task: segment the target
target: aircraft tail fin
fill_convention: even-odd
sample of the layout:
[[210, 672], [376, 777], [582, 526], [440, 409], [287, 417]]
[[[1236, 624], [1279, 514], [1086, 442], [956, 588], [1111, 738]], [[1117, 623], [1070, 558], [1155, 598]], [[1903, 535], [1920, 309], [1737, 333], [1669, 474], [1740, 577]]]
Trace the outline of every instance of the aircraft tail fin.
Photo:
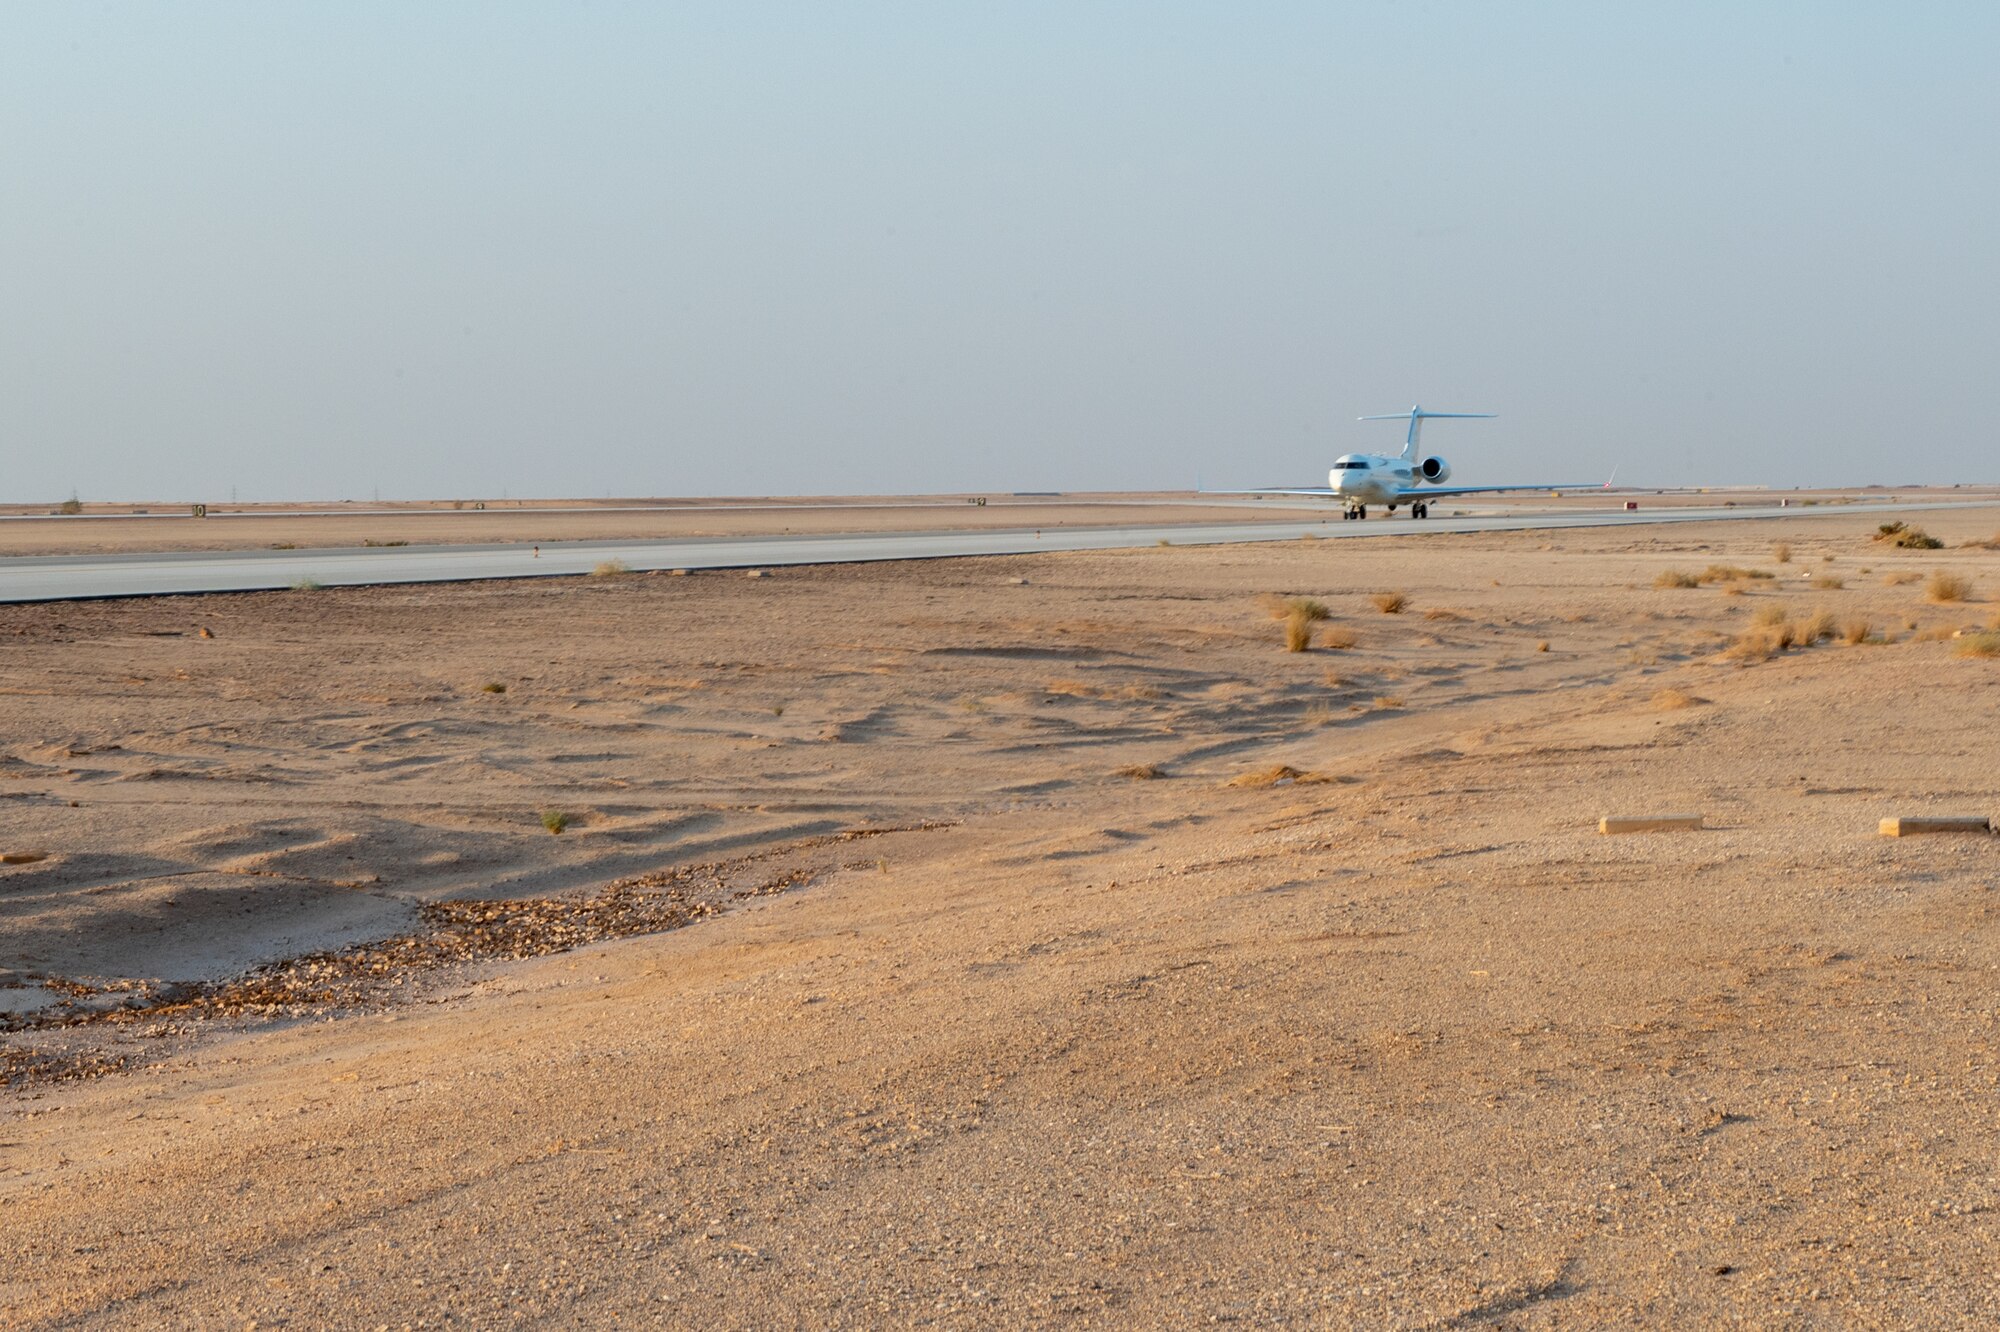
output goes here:
[[1490, 413], [1463, 413], [1426, 411], [1419, 406], [1413, 406], [1408, 412], [1380, 415], [1362, 416], [1357, 420], [1405, 420], [1409, 421], [1406, 445], [1400, 457], [1415, 462], [1418, 458], [1419, 440], [1422, 423], [1425, 419], [1445, 418], [1468, 419], [1489, 419], [1497, 415]]

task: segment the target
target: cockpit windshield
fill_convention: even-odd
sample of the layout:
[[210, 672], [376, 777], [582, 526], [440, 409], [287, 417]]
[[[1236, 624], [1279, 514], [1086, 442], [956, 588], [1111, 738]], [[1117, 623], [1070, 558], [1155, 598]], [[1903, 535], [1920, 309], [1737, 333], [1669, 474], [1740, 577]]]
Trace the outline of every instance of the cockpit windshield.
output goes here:
[[1353, 458], [1341, 458], [1333, 464], [1335, 470], [1367, 470], [1369, 465], [1365, 460]]

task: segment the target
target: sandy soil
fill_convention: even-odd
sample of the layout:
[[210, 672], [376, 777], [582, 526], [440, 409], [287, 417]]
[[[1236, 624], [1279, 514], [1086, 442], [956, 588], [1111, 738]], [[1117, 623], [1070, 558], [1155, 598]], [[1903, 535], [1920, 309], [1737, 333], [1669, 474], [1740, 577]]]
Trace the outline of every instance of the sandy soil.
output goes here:
[[[263, 505], [216, 513], [206, 519], [158, 516], [169, 510], [157, 506], [150, 517], [98, 511], [85, 518], [20, 513], [0, 522], [0, 556], [174, 550], [354, 547], [369, 544], [515, 544], [780, 534], [1132, 525], [1165, 522], [1240, 522], [1258, 511], [1246, 501], [1203, 502], [1193, 495], [992, 497], [984, 505], [969, 504], [966, 497], [745, 502], [605, 504], [601, 506], [496, 506], [483, 510], [408, 505], [391, 511], [352, 512], [333, 505], [297, 510]], [[1265, 503], [1274, 521], [1296, 521], [1297, 509], [1274, 501]]]
[[[1994, 1321], [2000, 1045], [1993, 995], [2000, 838], [1879, 838], [1884, 814], [2000, 811], [1994, 732], [2000, 665], [1950, 638], [2000, 610], [1997, 509], [1922, 516], [1947, 550], [1887, 550], [1851, 512], [1762, 524], [1191, 548], [806, 570], [0, 607], [0, 850], [48, 856], [0, 869], [0, 1059], [0, 1320], [12, 1326], [939, 1326], [1946, 1326]], [[1723, 652], [1775, 608], [1886, 631], [1746, 659]], [[1266, 595], [1320, 597], [1353, 647], [1285, 653]], [[1601, 838], [1601, 813], [1700, 810], [1708, 832]], [[1774, 575], [1674, 589], [1655, 578], [1715, 564]], [[1922, 580], [1939, 569], [1972, 579], [1971, 603], [1927, 603]]]

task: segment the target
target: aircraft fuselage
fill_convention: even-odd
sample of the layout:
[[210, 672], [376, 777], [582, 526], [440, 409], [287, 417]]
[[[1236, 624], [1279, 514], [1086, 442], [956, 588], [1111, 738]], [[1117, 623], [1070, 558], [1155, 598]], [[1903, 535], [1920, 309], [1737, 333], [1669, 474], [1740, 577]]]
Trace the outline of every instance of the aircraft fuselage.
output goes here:
[[1329, 473], [1329, 484], [1336, 497], [1350, 509], [1373, 504], [1387, 506], [1399, 503], [1405, 493], [1415, 487], [1413, 468], [1409, 460], [1366, 454], [1349, 454], [1337, 459]]

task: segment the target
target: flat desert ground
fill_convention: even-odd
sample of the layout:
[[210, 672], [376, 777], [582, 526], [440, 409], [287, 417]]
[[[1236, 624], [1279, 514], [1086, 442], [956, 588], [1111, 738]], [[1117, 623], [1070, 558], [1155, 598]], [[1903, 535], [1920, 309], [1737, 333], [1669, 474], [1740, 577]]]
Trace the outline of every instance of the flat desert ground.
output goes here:
[[[1828, 509], [1775, 521], [1191, 548], [912, 563], [0, 607], [0, 853], [43, 856], [0, 867], [0, 1322], [12, 1327], [1821, 1327], [1989, 1326], [2000, 1319], [2000, 838], [1878, 835], [1884, 816], [2000, 813], [2000, 657], [1976, 655], [2000, 605], [2000, 506], [1918, 515], [1944, 550], [1874, 543], [1875, 515]], [[1702, 813], [1703, 831], [1600, 836], [1601, 814]], [[1310, 651], [1286, 652], [1275, 612], [1295, 596], [1326, 605]], [[1960, 601], [1927, 598], [1935, 573], [1969, 581]]]

